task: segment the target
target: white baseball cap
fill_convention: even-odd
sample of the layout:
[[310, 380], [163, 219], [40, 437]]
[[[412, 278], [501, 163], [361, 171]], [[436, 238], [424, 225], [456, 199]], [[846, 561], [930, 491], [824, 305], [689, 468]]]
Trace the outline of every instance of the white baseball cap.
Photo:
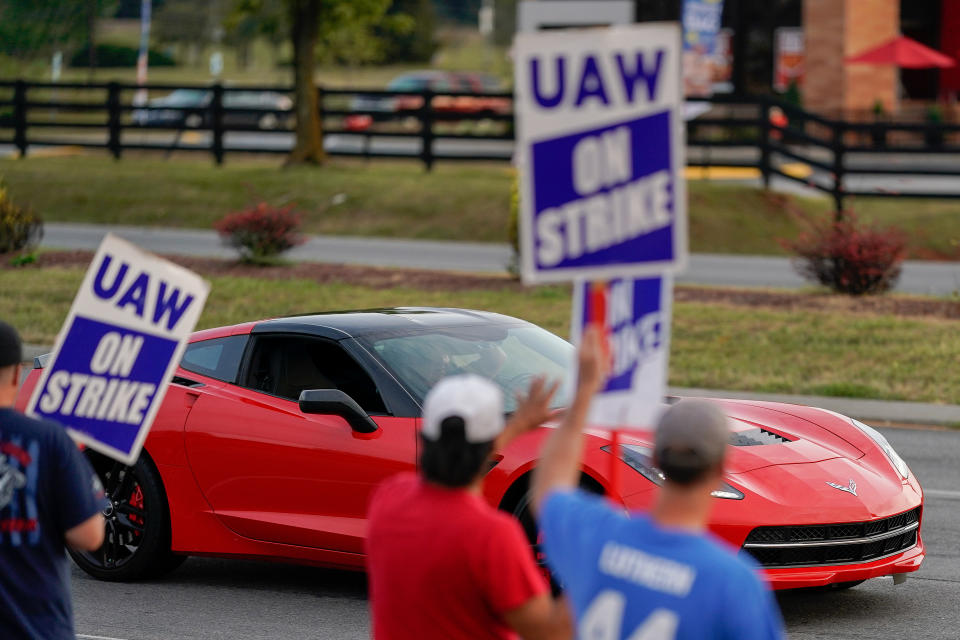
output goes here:
[[421, 431], [424, 438], [435, 442], [441, 437], [443, 421], [452, 417], [458, 417], [463, 421], [465, 438], [469, 443], [478, 444], [493, 441], [504, 429], [503, 395], [501, 389], [491, 381], [478, 375], [467, 374], [446, 377], [436, 384], [427, 395], [423, 407], [423, 422]]

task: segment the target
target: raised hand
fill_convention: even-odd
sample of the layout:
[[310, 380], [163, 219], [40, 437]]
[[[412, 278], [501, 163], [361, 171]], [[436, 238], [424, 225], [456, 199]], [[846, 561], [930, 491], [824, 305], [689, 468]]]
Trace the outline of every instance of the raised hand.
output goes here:
[[577, 393], [591, 396], [601, 389], [608, 376], [611, 358], [608, 345], [601, 329], [594, 326], [588, 326], [584, 331], [578, 353]]
[[516, 393], [516, 408], [514, 412], [497, 441], [495, 449], [499, 449], [505, 446], [515, 438], [538, 427], [548, 420], [554, 417], [555, 412], [550, 408], [550, 404], [559, 386], [559, 382], [555, 381], [548, 383], [545, 376], [535, 376], [526, 394]]

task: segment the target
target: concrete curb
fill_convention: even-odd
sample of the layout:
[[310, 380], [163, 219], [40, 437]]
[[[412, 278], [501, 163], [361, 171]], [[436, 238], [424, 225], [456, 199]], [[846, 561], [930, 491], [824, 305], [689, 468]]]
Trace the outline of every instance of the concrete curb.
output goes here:
[[670, 387], [667, 392], [675, 396], [726, 398], [795, 404], [819, 407], [866, 421], [879, 421], [910, 424], [947, 425], [960, 425], [960, 406], [955, 405], [866, 399], [768, 393]]
[[[910, 424], [939, 425], [960, 425], [960, 406], [955, 405], [833, 397], [703, 389], [670, 387], [667, 393], [678, 396], [724, 398], [786, 403], [819, 407], [863, 420]], [[31, 368], [35, 357], [50, 352], [52, 347], [40, 345], [23, 344], [24, 362]]]
[[[321, 235], [307, 235], [307, 242], [285, 253], [284, 257], [294, 261], [451, 271], [504, 274], [513, 254], [508, 244]], [[214, 230], [50, 222], [46, 224], [42, 247], [49, 248], [96, 250], [106, 233], [113, 232], [147, 250], [162, 254], [188, 255], [221, 258], [236, 258], [236, 252], [225, 245]], [[691, 254], [687, 268], [677, 276], [677, 282], [716, 286], [763, 287], [794, 289], [810, 285], [796, 273], [787, 257], [705, 254]], [[895, 292], [938, 296], [951, 295], [960, 289], [960, 263], [912, 261], [904, 261], [903, 270]]]

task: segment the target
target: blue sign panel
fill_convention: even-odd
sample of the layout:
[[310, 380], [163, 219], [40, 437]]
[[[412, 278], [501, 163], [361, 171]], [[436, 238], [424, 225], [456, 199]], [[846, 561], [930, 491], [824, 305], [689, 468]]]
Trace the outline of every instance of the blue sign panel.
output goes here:
[[176, 340], [158, 337], [90, 319], [76, 316], [68, 328], [64, 344], [47, 375], [46, 390], [34, 410], [35, 414], [68, 425], [75, 431], [122, 451], [131, 451], [150, 405], [165, 381], [166, 366], [156, 367], [170, 362], [179, 345]]
[[[533, 144], [533, 199], [536, 246], [535, 258], [538, 269], [617, 266], [642, 256], [652, 261], [669, 262], [676, 256], [672, 240], [674, 215], [673, 178], [671, 173], [670, 112], [663, 112], [651, 116]], [[606, 166], [602, 176], [596, 169]], [[584, 176], [583, 171], [598, 174]]]

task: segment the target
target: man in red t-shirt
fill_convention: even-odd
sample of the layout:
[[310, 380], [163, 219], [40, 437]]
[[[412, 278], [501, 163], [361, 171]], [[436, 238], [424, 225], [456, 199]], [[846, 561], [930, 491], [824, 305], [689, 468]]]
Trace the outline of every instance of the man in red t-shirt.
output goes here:
[[404, 473], [387, 480], [376, 491], [370, 503], [366, 549], [374, 636], [379, 640], [414, 639], [513, 639], [518, 633], [527, 640], [540, 638], [561, 639], [573, 635], [567, 606], [551, 597], [549, 587], [533, 560], [531, 549], [516, 519], [488, 505], [480, 494], [490, 452], [505, 446], [515, 436], [536, 427], [550, 416], [549, 403], [557, 386], [548, 387], [542, 379], [536, 379], [508, 423], [504, 424], [502, 391], [491, 382], [474, 374], [444, 378], [425, 398], [421, 436], [420, 474]]

